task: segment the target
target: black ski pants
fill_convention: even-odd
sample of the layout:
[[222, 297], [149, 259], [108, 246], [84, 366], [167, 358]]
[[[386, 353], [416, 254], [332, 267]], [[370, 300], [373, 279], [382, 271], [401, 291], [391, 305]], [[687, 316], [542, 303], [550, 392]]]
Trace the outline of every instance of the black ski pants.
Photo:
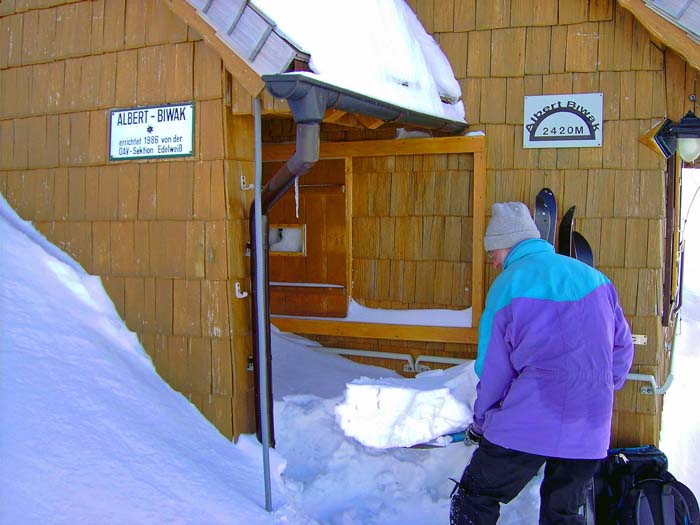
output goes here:
[[544, 477], [540, 489], [541, 502], [539, 523], [543, 525], [558, 524], [584, 524], [584, 518], [579, 511], [585, 500], [586, 490], [601, 460], [549, 458], [501, 447], [482, 439], [452, 496], [450, 519], [450, 525], [492, 525], [497, 523], [500, 513], [500, 503], [507, 503], [514, 499], [546, 462]]

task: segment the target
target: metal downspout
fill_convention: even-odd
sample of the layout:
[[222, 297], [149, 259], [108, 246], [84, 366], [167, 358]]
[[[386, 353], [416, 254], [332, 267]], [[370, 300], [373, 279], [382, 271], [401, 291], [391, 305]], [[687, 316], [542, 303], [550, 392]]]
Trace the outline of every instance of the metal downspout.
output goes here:
[[[251, 265], [252, 297], [255, 307], [252, 323], [254, 335], [254, 364], [255, 374], [257, 437], [264, 446], [271, 447], [275, 446], [271, 373], [272, 364], [270, 339], [269, 286], [269, 273], [268, 212], [293, 184], [295, 179], [305, 174], [318, 161], [320, 142], [320, 117], [318, 121], [297, 124], [296, 149], [294, 154], [262, 188], [262, 164], [260, 150], [260, 133], [256, 128], [256, 195], [250, 211], [250, 232], [252, 260]], [[256, 118], [256, 126], [259, 125], [259, 114]]]
[[[255, 193], [251, 223], [254, 225], [251, 237], [253, 257], [253, 264], [251, 270], [254, 277], [253, 298], [256, 313], [255, 318], [257, 326], [267, 326], [267, 297], [265, 293], [263, 259], [263, 248], [265, 244], [262, 220], [261, 194], [262, 176], [261, 147], [261, 126], [260, 103], [259, 97], [254, 97], [255, 174]], [[263, 462], [265, 497], [265, 507], [268, 512], [272, 510], [270, 464], [269, 455], [270, 429], [266, 418], [261, 420], [261, 439], [263, 454]], [[268, 360], [263, 356], [259, 356], [257, 360], [259, 364], [255, 370], [257, 380], [258, 374], [261, 387], [259, 392], [263, 392], [257, 402], [260, 407], [267, 405], [269, 389], [268, 381]], [[258, 355], [261, 349], [268, 348], [269, 342], [268, 330], [255, 330], [256, 350], [255, 354]]]

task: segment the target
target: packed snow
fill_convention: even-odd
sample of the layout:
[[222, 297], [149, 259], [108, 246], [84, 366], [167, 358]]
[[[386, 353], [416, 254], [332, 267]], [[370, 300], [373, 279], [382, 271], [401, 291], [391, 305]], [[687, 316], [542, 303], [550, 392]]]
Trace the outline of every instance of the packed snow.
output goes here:
[[254, 4], [273, 20], [284, 34], [311, 55], [310, 66], [312, 72], [306, 74], [324, 82], [403, 107], [442, 118], [463, 122], [465, 113], [461, 97], [461, 88], [454, 76], [450, 63], [432, 36], [427, 33], [405, 0], [355, 0], [352, 4], [337, 0], [306, 0], [301, 10], [298, 3], [283, 0], [255, 0]]
[[[355, 322], [389, 324], [419, 325], [447, 327], [472, 327], [472, 308], [441, 310], [419, 309], [404, 310], [396, 309], [370, 308], [362, 305], [351, 299], [349, 303], [347, 315], [342, 318], [314, 317], [305, 317], [309, 319], [329, 320], [345, 322]], [[299, 283], [270, 283], [274, 285], [299, 285]], [[292, 317], [288, 315], [276, 315], [272, 318], [278, 317]]]
[[473, 360], [446, 370], [435, 370], [419, 374], [415, 379], [387, 378], [376, 380], [361, 378], [347, 384], [344, 401], [335, 410], [339, 425], [347, 435], [370, 447], [383, 448], [403, 446], [407, 447], [432, 441], [444, 435], [464, 430], [472, 420], [474, 403], [478, 379], [473, 369]]

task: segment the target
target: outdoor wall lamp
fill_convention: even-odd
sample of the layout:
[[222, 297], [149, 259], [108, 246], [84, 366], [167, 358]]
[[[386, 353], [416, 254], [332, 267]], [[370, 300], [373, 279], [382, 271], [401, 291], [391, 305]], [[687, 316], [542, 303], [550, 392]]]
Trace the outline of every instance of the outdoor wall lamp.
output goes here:
[[690, 163], [695, 161], [700, 155], [700, 119], [695, 113], [695, 95], [690, 95], [689, 100], [694, 104], [694, 109], [688, 111], [678, 124], [674, 124], [672, 120], [666, 119], [653, 128], [642, 137], [641, 141], [668, 158], [677, 152], [683, 161]]
[[685, 162], [694, 162], [700, 155], [700, 120], [693, 111], [688, 111], [686, 115], [682, 118], [678, 124], [672, 128], [671, 132], [677, 137], [677, 152]]

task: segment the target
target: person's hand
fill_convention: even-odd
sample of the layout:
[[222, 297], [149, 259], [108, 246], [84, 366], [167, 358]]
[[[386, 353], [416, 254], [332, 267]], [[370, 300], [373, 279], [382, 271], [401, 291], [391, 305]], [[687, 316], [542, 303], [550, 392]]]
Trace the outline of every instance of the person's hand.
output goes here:
[[465, 445], [469, 446], [474, 445], [478, 445], [481, 441], [483, 437], [483, 430], [475, 423], [471, 423], [468, 427], [466, 431], [466, 435], [467, 439], [465, 439]]

